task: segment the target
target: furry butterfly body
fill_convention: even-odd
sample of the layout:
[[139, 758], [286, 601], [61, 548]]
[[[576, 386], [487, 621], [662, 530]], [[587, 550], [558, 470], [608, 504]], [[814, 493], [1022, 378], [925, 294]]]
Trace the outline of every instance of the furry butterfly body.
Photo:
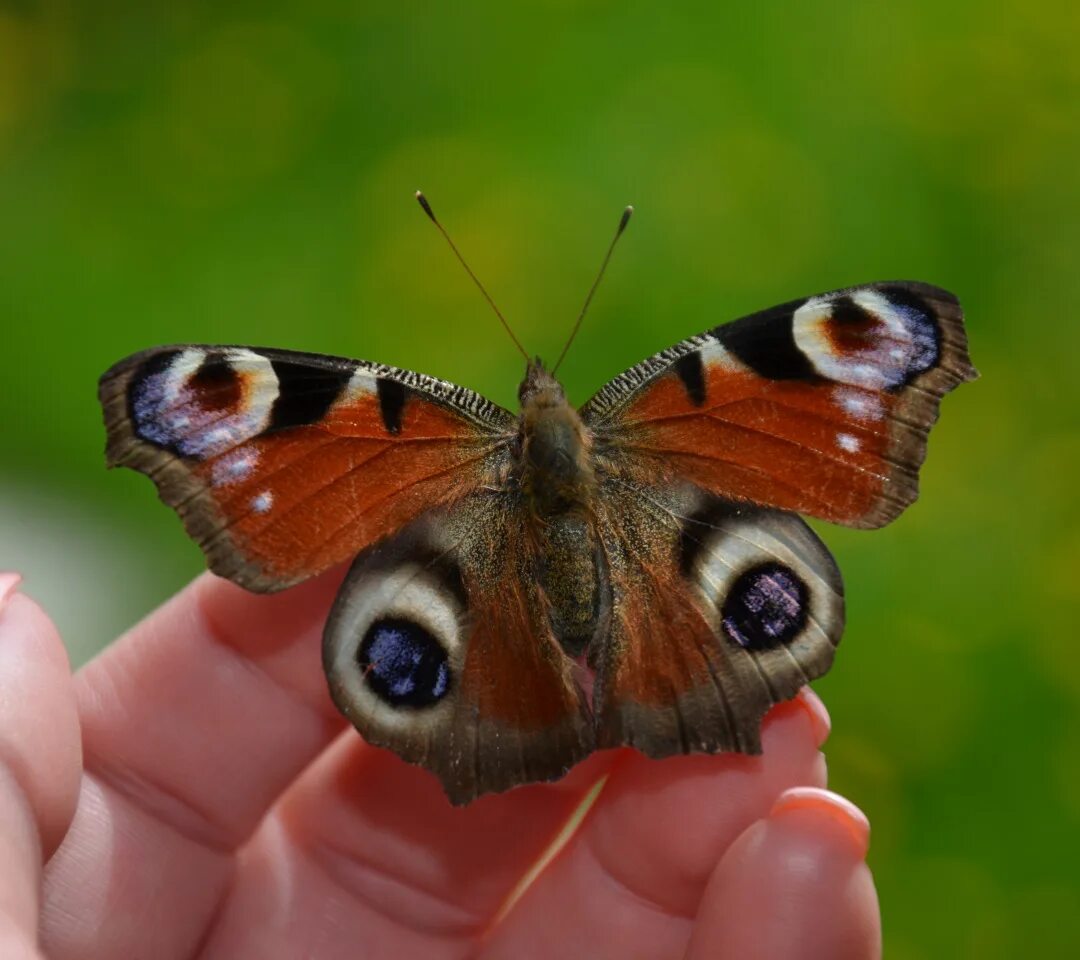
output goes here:
[[789, 303], [686, 339], [615, 378], [577, 411], [539, 361], [530, 362], [520, 389], [521, 413], [516, 417], [469, 390], [426, 376], [379, 364], [250, 347], [178, 346], [153, 349], [121, 361], [100, 380], [110, 462], [149, 474], [219, 574], [257, 592], [284, 589], [346, 560], [354, 560], [326, 624], [323, 657], [333, 701], [367, 739], [435, 772], [453, 802], [559, 775], [594, 749], [630, 744], [654, 757], [696, 751], [760, 751], [759, 725], [765, 711], [829, 669], [843, 626], [843, 583], [830, 554], [797, 513], [858, 527], [881, 527], [914, 501], [928, 434], [943, 394], [973, 376], [959, 306], [953, 295], [924, 283], [896, 282], [860, 286]]

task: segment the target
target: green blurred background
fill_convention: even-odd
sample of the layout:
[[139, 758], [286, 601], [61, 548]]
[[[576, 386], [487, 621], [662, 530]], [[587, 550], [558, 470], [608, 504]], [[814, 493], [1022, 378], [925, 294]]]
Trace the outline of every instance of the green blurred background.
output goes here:
[[641, 357], [721, 321], [798, 296], [874, 278], [921, 278], [957, 291], [967, 308], [973, 357], [984, 377], [948, 398], [930, 445], [921, 501], [890, 528], [873, 534], [823, 528], [848, 582], [849, 626], [836, 670], [820, 684], [836, 725], [828, 750], [833, 785], [865, 807], [876, 825], [871, 856], [883, 903], [887, 955], [895, 960], [935, 957], [1075, 956], [1080, 937], [1080, 650], [1078, 646], [1080, 322], [1080, 61], [1074, 51], [1080, 16], [1066, 0], [739, 5], [553, 1], [531, 4], [34, 3], [0, 2], [0, 418], [0, 565], [26, 571], [26, 590], [48, 604], [80, 661], [201, 569], [201, 557], [142, 476], [104, 472], [95, 379], [115, 359], [153, 343], [196, 340], [286, 346], [380, 360], [458, 381], [512, 407], [521, 364], [508, 340], [411, 197], [422, 186], [530, 350], [553, 356], [578, 309], [623, 204], [638, 210], [567, 365], [564, 380], [575, 401]]

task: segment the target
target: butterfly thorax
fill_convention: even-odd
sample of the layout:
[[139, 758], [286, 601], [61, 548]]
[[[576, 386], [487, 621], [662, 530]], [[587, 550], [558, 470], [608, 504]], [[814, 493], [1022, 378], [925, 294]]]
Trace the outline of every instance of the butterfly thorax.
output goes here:
[[589, 456], [589, 435], [577, 412], [568, 402], [562, 387], [538, 360], [529, 363], [525, 378], [518, 391], [522, 407], [519, 422], [520, 459], [518, 465], [519, 484], [534, 515], [542, 519], [550, 519], [563, 514], [586, 512], [594, 494], [596, 482]]

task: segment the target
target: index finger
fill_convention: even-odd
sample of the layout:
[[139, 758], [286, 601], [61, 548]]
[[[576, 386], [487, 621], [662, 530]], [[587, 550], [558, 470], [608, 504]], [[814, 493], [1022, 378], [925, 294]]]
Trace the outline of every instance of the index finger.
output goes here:
[[320, 578], [286, 593], [260, 597], [206, 573], [147, 618], [76, 675], [87, 771], [150, 809], [180, 831], [205, 844], [228, 849], [242, 843], [280, 792], [344, 725], [329, 698], [319, 656], [321, 631], [340, 575]]
[[246, 840], [278, 795], [345, 725], [329, 699], [320, 665], [319, 646], [323, 622], [341, 575], [338, 571], [279, 595], [255, 596], [209, 574], [200, 577], [80, 671], [76, 679], [86, 769], [79, 806], [72, 828], [47, 870], [43, 939], [59, 956], [91, 940], [104, 955], [189, 956], [209, 923], [228, 883], [235, 849]]

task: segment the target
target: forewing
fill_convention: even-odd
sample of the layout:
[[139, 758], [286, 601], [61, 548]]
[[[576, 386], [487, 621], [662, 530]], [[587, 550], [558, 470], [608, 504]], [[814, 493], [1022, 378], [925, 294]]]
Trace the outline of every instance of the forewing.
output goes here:
[[313, 354], [232, 346], [178, 346], [153, 349], [121, 361], [102, 377], [99, 390], [107, 431], [107, 458], [110, 466], [125, 465], [147, 474], [157, 485], [161, 498], [176, 510], [215, 572], [253, 590], [270, 591], [290, 586], [351, 557], [432, 507], [450, 502], [487, 483], [495, 483], [505, 470], [514, 418], [475, 393], [437, 379], [386, 366]]
[[793, 514], [736, 505], [687, 486], [642, 488], [611, 481], [601, 499], [601, 526], [612, 589], [612, 613], [609, 634], [592, 656], [597, 673], [593, 698], [598, 748], [629, 744], [656, 758], [691, 751], [760, 753], [760, 721], [770, 706], [793, 696], [800, 687], [827, 672], [844, 627], [843, 589], [840, 575], [828, 551], [801, 519]]
[[941, 396], [977, 374], [969, 361], [961, 309], [954, 295], [933, 286], [910, 282], [888, 282], [855, 287], [792, 302], [730, 323], [677, 344], [609, 382], [581, 411], [593, 431], [598, 465], [609, 474], [646, 480], [659, 475], [690, 482], [727, 499], [767, 505], [857, 527], [878, 527], [893, 519], [918, 496], [918, 471], [925, 457], [927, 433], [937, 418]]
[[466, 803], [484, 793], [502, 791], [519, 784], [558, 778], [592, 749], [593, 736], [585, 700], [575, 678], [576, 667], [557, 644], [538, 585], [537, 557], [526, 533], [523, 510], [512, 494], [490, 491], [474, 494], [448, 509], [427, 514], [399, 534], [358, 557], [334, 605], [324, 636], [324, 664], [334, 702], [366, 739], [436, 773], [453, 803]]

